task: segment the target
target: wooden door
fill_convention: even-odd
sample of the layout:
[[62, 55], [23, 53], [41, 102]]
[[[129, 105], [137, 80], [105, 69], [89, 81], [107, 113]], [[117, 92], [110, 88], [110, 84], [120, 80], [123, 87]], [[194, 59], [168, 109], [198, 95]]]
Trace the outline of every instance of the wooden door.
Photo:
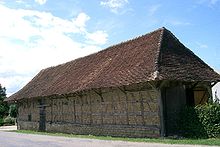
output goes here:
[[164, 88], [162, 92], [164, 113], [165, 128], [165, 132], [166, 136], [173, 135], [174, 135], [178, 134], [178, 130], [177, 130], [179, 115], [181, 109], [185, 106], [186, 100], [185, 95], [185, 91], [183, 87], [179, 86], [174, 86], [176, 87], [172, 87]]
[[43, 106], [41, 107], [40, 108], [40, 114], [39, 127], [39, 131], [45, 131], [46, 129], [46, 118], [45, 107]]

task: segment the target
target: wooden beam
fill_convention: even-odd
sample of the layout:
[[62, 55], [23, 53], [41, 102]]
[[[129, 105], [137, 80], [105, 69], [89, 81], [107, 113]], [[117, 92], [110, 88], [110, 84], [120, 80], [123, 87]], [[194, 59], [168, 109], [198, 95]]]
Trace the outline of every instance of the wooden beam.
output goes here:
[[89, 99], [89, 103], [90, 115], [90, 124], [94, 123], [93, 122], [92, 113], [92, 107], [91, 94], [88, 95]]
[[211, 87], [212, 89], [211, 85], [211, 83], [208, 87], [205, 83], [204, 86], [207, 90], [208, 93], [210, 97], [209, 98], [210, 101], [213, 102], [213, 97]]
[[199, 103], [200, 105], [203, 100], [207, 92], [207, 91], [208, 90], [204, 91], [204, 93]]
[[144, 114], [144, 110], [143, 97], [140, 91], [139, 93], [140, 105], [141, 111], [142, 121], [142, 125], [145, 126]]
[[94, 88], [93, 90], [96, 94], [100, 96], [101, 100], [101, 102], [104, 102], [104, 99], [103, 98], [101, 89], [98, 90], [100, 91], [96, 91]]
[[63, 100], [61, 100], [61, 116], [62, 122], [64, 122], [64, 118], [63, 109]]
[[215, 83], [211, 84], [211, 87], [215, 86], [218, 82], [213, 82]]
[[93, 89], [94, 92], [98, 95], [99, 95], [99, 96], [101, 100], [100, 100], [101, 114], [101, 124], [103, 124], [103, 107], [102, 102], [104, 102], [104, 98], [103, 98], [101, 89], [98, 90], [100, 91], [97, 91]]
[[165, 136], [165, 126], [164, 113], [164, 109], [166, 109], [162, 106], [164, 106], [163, 98], [162, 100], [161, 90], [159, 89], [156, 91], [158, 92], [158, 96], [159, 110], [160, 125], [160, 136], [163, 137]]
[[158, 101], [159, 110], [160, 126], [160, 136], [163, 137], [166, 135], [165, 128], [165, 122], [164, 118], [165, 119], [164, 115], [164, 111], [165, 111], [163, 99], [161, 93], [161, 88], [166, 84], [168, 84], [166, 83], [170, 81], [164, 81], [160, 82], [160, 83], [156, 85], [156, 88], [153, 83], [149, 82], [148, 83], [155, 91], [157, 93]]
[[53, 99], [51, 99], [51, 124], [53, 121]]
[[83, 124], [83, 110], [82, 105], [83, 107], [82, 95], [78, 95], [80, 99], [80, 123]]
[[113, 93], [112, 95], [113, 92], [111, 90], [111, 97], [112, 107], [113, 121], [114, 126], [116, 124], [115, 115], [115, 109], [113, 97]]
[[76, 123], [76, 105], [75, 107], [76, 103], [76, 100], [74, 98], [73, 102], [73, 106], [74, 114], [73, 112], [74, 116], [74, 123]]
[[194, 84], [193, 85], [191, 88], [193, 89], [200, 83], [198, 82], [197, 82]]
[[128, 98], [127, 94], [125, 90], [125, 87], [122, 88], [124, 89], [122, 89], [118, 87], [119, 90], [124, 93], [126, 100], [125, 106], [126, 108], [125, 107], [126, 111], [126, 121], [127, 125], [129, 125], [129, 121], [128, 108]]

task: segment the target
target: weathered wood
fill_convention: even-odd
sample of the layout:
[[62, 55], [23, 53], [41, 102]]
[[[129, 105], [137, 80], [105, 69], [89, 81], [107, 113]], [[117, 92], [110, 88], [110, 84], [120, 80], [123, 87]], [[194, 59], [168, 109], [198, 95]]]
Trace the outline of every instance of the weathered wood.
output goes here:
[[80, 98], [79, 102], [80, 100], [80, 113], [81, 113], [80, 117], [80, 121], [83, 125], [83, 110], [82, 105], [83, 107], [82, 95], [79, 95], [79, 100]]
[[90, 124], [94, 123], [93, 122], [92, 113], [93, 115], [92, 108], [92, 103], [91, 98], [91, 94], [89, 94], [89, 103], [90, 115], [89, 114], [90, 118]]
[[[112, 108], [113, 122], [113, 124], [116, 124], [116, 121], [115, 118], [116, 120], [115, 115], [115, 108], [114, 104], [113, 93], [112, 95], [111, 93], [111, 98]], [[110, 92], [112, 93], [112, 91]]]
[[201, 103], [204, 99], [206, 94], [207, 94], [208, 91], [206, 91], [208, 90], [204, 91], [204, 93], [201, 99], [200, 100], [199, 104], [201, 104]]
[[165, 125], [164, 114], [165, 112], [164, 111], [165, 107], [164, 109], [165, 101], [164, 103], [162, 97], [161, 92], [162, 92], [159, 88], [156, 92], [158, 93], [158, 97], [159, 111], [160, 125], [160, 136], [163, 137], [166, 135]]
[[74, 123], [76, 123], [76, 107], [75, 109], [76, 102], [74, 98], [73, 103], [73, 108], [74, 114], [73, 112], [74, 119]]
[[53, 121], [53, 99], [50, 100], [51, 104], [51, 118], [50, 116], [51, 120], [51, 124]]
[[214, 82], [211, 84], [211, 88], [217, 84], [219, 82]]
[[[151, 87], [149, 87], [149, 92], [139, 90], [144, 87], [142, 86], [135, 91], [135, 86], [131, 87], [132, 88], [126, 87], [120, 87], [120, 89], [116, 88], [112, 88], [101, 90], [99, 89], [88, 91], [88, 93], [83, 95], [83, 96], [78, 93], [71, 97], [67, 99], [63, 96], [59, 98], [48, 100], [48, 105], [50, 102], [52, 107], [47, 109], [48, 110], [48, 118], [52, 120], [46, 121], [49, 123], [54, 123], [54, 125], [48, 125], [51, 127], [62, 126], [55, 128], [61, 131], [71, 131], [76, 128], [70, 128], [71, 124], [75, 127], [77, 126], [88, 127], [87, 132], [92, 132], [95, 130], [89, 130], [93, 127], [101, 127], [109, 129], [106, 135], [111, 134], [115, 127], [121, 126], [130, 128], [129, 132], [124, 132], [123, 128], [118, 127], [118, 131], [122, 131], [125, 135], [128, 134], [137, 133], [141, 130], [141, 133], [146, 133], [146, 131], [141, 129], [136, 129], [145, 126], [152, 125], [152, 128], [159, 128], [157, 108], [154, 106], [158, 103], [155, 99], [156, 95]], [[153, 104], [151, 112], [147, 107], [147, 103]], [[27, 104], [24, 109], [25, 111], [24, 113], [28, 112], [29, 109]], [[26, 121], [28, 115], [24, 115], [22, 119]], [[152, 124], [151, 121], [156, 122], [154, 126]], [[127, 89], [132, 89], [132, 92], [127, 91]], [[81, 127], [79, 127], [77, 131], [81, 131]], [[66, 104], [69, 100], [68, 107]], [[70, 130], [66, 130], [67, 127]], [[146, 107], [147, 109], [143, 108]], [[34, 122], [35, 120], [31, 121]], [[36, 110], [36, 104], [35, 107]]]
[[143, 126], [145, 126], [144, 113], [144, 108], [143, 101], [143, 97], [141, 92], [139, 92], [140, 104], [141, 110], [142, 122]]
[[122, 90], [119, 86], [118, 88], [122, 93], [124, 93], [126, 101], [125, 100], [126, 107], [125, 105], [126, 109], [125, 107], [126, 111], [126, 124], [128, 125], [129, 124], [129, 120], [128, 109], [128, 98], [127, 94], [125, 90], [125, 88], [124, 86]]
[[101, 124], [103, 124], [103, 107], [102, 103], [104, 102], [104, 98], [103, 98], [101, 89], [98, 90], [100, 91], [93, 90], [100, 98], [100, 102], [101, 114], [100, 118], [101, 116]]

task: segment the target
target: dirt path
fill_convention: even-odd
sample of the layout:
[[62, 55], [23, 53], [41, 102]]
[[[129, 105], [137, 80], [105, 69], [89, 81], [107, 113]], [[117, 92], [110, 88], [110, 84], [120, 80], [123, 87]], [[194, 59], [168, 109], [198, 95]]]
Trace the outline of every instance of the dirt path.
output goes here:
[[13, 125], [15, 126], [2, 126], [0, 127], [0, 131], [4, 131], [17, 130], [17, 126]]

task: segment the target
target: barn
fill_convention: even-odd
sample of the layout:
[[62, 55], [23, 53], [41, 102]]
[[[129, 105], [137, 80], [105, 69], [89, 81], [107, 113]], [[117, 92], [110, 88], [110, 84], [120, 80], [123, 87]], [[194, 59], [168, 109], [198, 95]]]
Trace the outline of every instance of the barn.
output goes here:
[[133, 137], [157, 137], [176, 134], [175, 128], [178, 124], [179, 112], [185, 105], [192, 106], [205, 103], [212, 97], [211, 87], [220, 81], [220, 75], [218, 74], [190, 50], [181, 43], [170, 31], [163, 27], [142, 36], [109, 47], [99, 52], [62, 64], [42, 70], [25, 86], [20, 90], [6, 99], [6, 101], [18, 104], [18, 129], [23, 129], [53, 132], [63, 132], [67, 133]]

